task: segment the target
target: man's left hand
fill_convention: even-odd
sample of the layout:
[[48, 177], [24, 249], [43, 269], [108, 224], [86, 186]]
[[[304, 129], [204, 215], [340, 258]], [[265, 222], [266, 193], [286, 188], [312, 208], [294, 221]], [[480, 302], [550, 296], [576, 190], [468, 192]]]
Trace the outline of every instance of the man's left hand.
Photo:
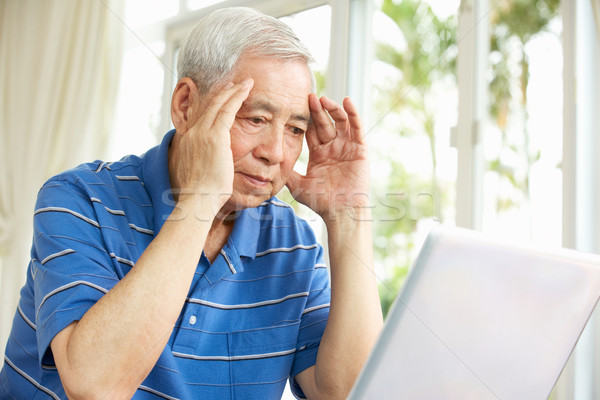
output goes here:
[[309, 100], [312, 122], [306, 134], [306, 138], [309, 150], [309, 159], [306, 176], [293, 171], [286, 184], [294, 197], [317, 213], [326, 221], [333, 220], [342, 213], [351, 213], [360, 208], [367, 208], [369, 204], [368, 198], [370, 181], [368, 155], [363, 126], [355, 106], [349, 98], [343, 99], [343, 107], [327, 97], [317, 98], [316, 94], [310, 94]]

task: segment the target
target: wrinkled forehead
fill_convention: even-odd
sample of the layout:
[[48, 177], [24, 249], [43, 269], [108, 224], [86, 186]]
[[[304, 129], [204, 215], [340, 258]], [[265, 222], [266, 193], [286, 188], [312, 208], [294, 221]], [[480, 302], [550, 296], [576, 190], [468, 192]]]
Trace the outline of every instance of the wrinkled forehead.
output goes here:
[[235, 82], [250, 78], [254, 79], [254, 84], [242, 108], [260, 110], [274, 114], [291, 113], [295, 118], [308, 120], [310, 116], [308, 101], [308, 96], [312, 91], [311, 78], [309, 70], [304, 60], [286, 60], [255, 58], [241, 59], [231, 79]]

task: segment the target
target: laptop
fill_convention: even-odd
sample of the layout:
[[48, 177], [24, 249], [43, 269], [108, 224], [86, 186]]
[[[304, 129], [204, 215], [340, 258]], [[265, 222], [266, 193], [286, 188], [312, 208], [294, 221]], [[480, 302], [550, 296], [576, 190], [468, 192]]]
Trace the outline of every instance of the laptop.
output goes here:
[[489, 399], [547, 399], [600, 297], [600, 256], [565, 250], [548, 250], [499, 242], [476, 232], [464, 229], [440, 227], [429, 234], [400, 293], [391, 308], [380, 336], [353, 388], [348, 399], [436, 399], [484, 400]]

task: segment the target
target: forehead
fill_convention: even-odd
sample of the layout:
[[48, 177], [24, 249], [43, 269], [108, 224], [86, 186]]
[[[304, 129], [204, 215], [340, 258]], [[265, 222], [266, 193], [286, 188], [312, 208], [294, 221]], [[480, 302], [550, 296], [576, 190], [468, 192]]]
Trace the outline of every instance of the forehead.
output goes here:
[[311, 92], [311, 78], [309, 70], [305, 62], [301, 60], [280, 60], [272, 58], [242, 56], [234, 68], [232, 80], [238, 82], [249, 77], [254, 80], [254, 85], [242, 109], [255, 106], [269, 111], [285, 111], [304, 114], [309, 114], [308, 96]]

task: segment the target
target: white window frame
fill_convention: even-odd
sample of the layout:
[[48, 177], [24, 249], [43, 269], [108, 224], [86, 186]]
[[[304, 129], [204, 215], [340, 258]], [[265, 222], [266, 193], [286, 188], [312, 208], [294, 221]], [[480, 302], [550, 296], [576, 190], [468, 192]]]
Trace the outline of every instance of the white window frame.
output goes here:
[[485, 77], [487, 72], [489, 47], [489, 20], [488, 16], [489, 0], [462, 0], [459, 11], [457, 76], [459, 99], [459, 105], [457, 125], [452, 132], [452, 144], [457, 150], [456, 214], [456, 225], [465, 228], [480, 230], [482, 226], [483, 196], [483, 172], [484, 166], [482, 144], [480, 132], [486, 119], [487, 111], [487, 86]]
[[[600, 42], [597, 35], [592, 6], [590, 0], [563, 0], [560, 5], [563, 18], [563, 47], [564, 61], [563, 82], [564, 86], [563, 161], [563, 246], [586, 252], [600, 253], [600, 161], [597, 156], [600, 151], [600, 78], [597, 73], [600, 69]], [[572, 356], [560, 379], [556, 389], [556, 400], [593, 400], [600, 391], [600, 310], [597, 308], [584, 331]]]

